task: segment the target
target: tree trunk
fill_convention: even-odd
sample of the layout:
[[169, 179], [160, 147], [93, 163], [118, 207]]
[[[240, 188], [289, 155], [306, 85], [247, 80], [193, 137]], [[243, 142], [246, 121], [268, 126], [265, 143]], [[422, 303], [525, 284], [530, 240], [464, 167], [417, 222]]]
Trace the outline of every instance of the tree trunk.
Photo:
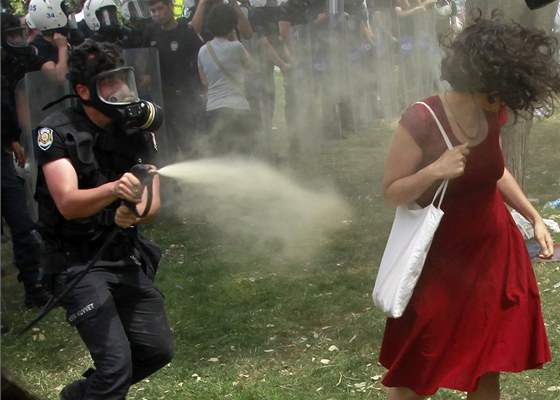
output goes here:
[[[490, 16], [493, 10], [500, 10], [506, 20], [513, 20], [526, 27], [541, 29], [551, 33], [554, 25], [554, 19], [558, 5], [557, 1], [537, 10], [530, 10], [526, 5], [525, 0], [466, 0], [467, 16], [474, 8], [479, 8], [485, 17]], [[505, 161], [507, 167], [523, 189], [524, 186], [524, 174], [526, 162], [529, 136], [532, 125], [532, 121], [527, 121], [519, 117], [515, 122], [513, 116], [510, 112], [510, 117], [508, 123], [502, 128], [502, 145]]]

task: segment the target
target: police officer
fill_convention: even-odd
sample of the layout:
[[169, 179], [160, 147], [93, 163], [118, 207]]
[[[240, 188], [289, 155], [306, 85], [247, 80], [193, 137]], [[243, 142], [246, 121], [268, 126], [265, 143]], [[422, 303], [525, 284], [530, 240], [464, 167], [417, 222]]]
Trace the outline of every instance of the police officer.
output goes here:
[[[118, 44], [119, 47], [123, 49], [141, 47], [142, 33], [135, 25], [130, 26], [130, 14], [122, 12], [122, 14], [128, 16], [129, 26], [121, 24], [118, 14], [118, 5], [116, 1], [112, 0], [87, 0], [84, 5], [83, 13], [85, 22], [88, 28], [94, 34], [90, 37], [99, 42], [109, 42]], [[127, 6], [126, 10], [130, 9]]]
[[193, 142], [200, 122], [204, 114], [204, 104], [202, 96], [204, 89], [199, 78], [197, 64], [198, 52], [203, 43], [190, 25], [184, 19], [176, 20], [173, 14], [174, 5], [172, 0], [149, 0], [149, 6], [156, 21], [146, 26], [143, 39], [144, 47], [154, 47], [158, 49], [161, 74], [163, 101], [166, 113], [166, 130], [168, 138], [165, 148], [169, 149], [169, 154], [162, 154], [164, 160], [171, 162], [192, 157], [194, 153]]
[[20, 20], [16, 16], [6, 13], [1, 14], [1, 40], [2, 44], [1, 59], [2, 109], [1, 128], [2, 145], [1, 154], [1, 213], [11, 231], [14, 261], [15, 266], [19, 271], [18, 280], [24, 284], [25, 296], [24, 305], [29, 308], [42, 306], [47, 302], [48, 296], [40, 281], [39, 256], [32, 235], [35, 225], [26, 204], [25, 186], [22, 179], [17, 175], [14, 163], [14, 157], [20, 167], [24, 167], [26, 162], [25, 152], [20, 142], [21, 131], [17, 118], [15, 86], [28, 69], [40, 68], [42, 62], [35, 48], [28, 45], [25, 33], [25, 27], [20, 24]]
[[[131, 385], [145, 378], [169, 363], [173, 355], [172, 339], [161, 294], [152, 281], [160, 254], [156, 245], [139, 234], [136, 225], [151, 221], [158, 213], [160, 206], [158, 177], [147, 183], [128, 171], [137, 163], [151, 164], [156, 148], [153, 132], [161, 122], [158, 106], [137, 99], [133, 72], [130, 67], [122, 67], [123, 61], [115, 44], [88, 41], [73, 50], [68, 61], [68, 78], [81, 104], [57, 111], [41, 122], [37, 129], [37, 147], [39, 170], [37, 189], [40, 230], [45, 242], [44, 268], [55, 275], [55, 296], [68, 291], [62, 298], [68, 322], [76, 328], [89, 351], [96, 368], [87, 372], [85, 377], [66, 386], [60, 394], [61, 399], [124, 400]], [[151, 197], [151, 206], [144, 217], [137, 217], [124, 200], [134, 205], [143, 215]], [[72, 289], [76, 276], [87, 267], [92, 267]], [[103, 244], [109, 244], [95, 264], [89, 262], [97, 256]]]

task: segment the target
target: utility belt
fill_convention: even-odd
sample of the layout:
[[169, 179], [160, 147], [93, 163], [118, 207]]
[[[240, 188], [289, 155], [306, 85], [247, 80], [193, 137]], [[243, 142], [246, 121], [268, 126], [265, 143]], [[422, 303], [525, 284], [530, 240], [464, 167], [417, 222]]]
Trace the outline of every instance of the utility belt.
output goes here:
[[[56, 274], [65, 271], [70, 265], [87, 262], [93, 259], [103, 245], [110, 231], [116, 228], [114, 224], [115, 210], [111, 209], [104, 209], [95, 216], [95, 222], [93, 226], [81, 226], [86, 233], [72, 230], [58, 236], [51, 234], [42, 235], [34, 230], [35, 239], [41, 250], [41, 268], [45, 274]], [[122, 231], [113, 241], [104, 252], [100, 261], [111, 261], [130, 260], [130, 256], [134, 256], [132, 232]]]
[[[106, 235], [102, 235], [97, 239], [89, 241], [84, 241], [80, 243], [65, 243], [62, 247], [62, 253], [67, 254], [69, 266], [70, 265], [81, 263], [86, 263], [95, 257], [99, 250], [103, 245], [106, 239]], [[130, 260], [130, 256], [134, 256], [134, 252], [132, 244], [130, 240], [119, 240], [114, 243], [110, 243], [99, 261], [108, 261], [112, 262], [124, 260]]]

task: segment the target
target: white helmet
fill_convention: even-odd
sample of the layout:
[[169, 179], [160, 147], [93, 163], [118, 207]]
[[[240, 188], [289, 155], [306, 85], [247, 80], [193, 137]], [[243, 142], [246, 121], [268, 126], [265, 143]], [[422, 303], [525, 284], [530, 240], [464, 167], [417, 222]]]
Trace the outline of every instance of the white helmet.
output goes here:
[[149, 8], [148, 0], [124, 0], [121, 4], [121, 13], [124, 19], [128, 21], [136, 19], [152, 19], [152, 14]]
[[99, 31], [101, 27], [118, 26], [117, 3], [113, 0], [87, 0], [83, 9], [84, 20], [91, 31]]
[[36, 26], [32, 20], [30, 15], [29, 13], [25, 15], [25, 22], [29, 29], [32, 30], [37, 29]]
[[33, 25], [42, 32], [49, 30], [66, 27], [68, 21], [67, 17], [63, 11], [61, 6], [64, 0], [31, 0], [28, 7], [28, 15]]
[[450, 0], [440, 0], [436, 3], [435, 8], [437, 13], [440, 17], [444, 17], [445, 18], [450, 16], [452, 12], [452, 6], [449, 1]]

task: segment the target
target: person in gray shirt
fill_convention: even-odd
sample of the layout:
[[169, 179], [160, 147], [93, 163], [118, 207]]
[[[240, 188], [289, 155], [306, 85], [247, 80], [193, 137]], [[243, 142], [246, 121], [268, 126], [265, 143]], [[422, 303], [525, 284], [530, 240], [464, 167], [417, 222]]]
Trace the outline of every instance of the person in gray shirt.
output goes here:
[[207, 25], [214, 37], [201, 48], [198, 55], [198, 66], [201, 80], [208, 90], [207, 97], [206, 112], [208, 127], [210, 135], [210, 147], [211, 155], [224, 155], [232, 153], [250, 154], [252, 152], [256, 118], [251, 111], [244, 88], [244, 75], [246, 70], [251, 68], [253, 63], [250, 56], [243, 46], [237, 39], [235, 28], [237, 24], [237, 16], [234, 9], [229, 4], [218, 4], [212, 8], [208, 16]]

